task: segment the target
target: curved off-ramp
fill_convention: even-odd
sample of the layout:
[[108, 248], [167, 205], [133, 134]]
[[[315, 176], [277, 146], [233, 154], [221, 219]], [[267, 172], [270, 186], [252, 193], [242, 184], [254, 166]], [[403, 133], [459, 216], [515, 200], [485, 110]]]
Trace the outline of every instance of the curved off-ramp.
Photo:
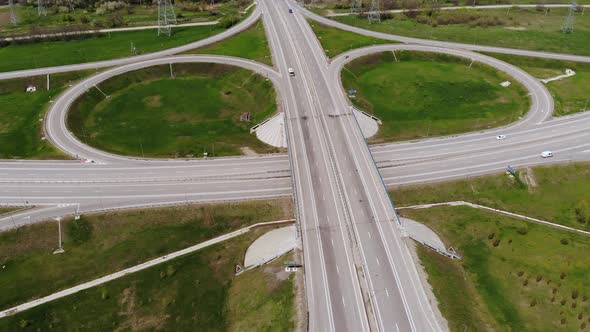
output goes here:
[[[99, 150], [80, 142], [67, 128], [67, 113], [73, 102], [88, 90], [108, 79], [124, 73], [153, 66], [181, 63], [210, 63], [230, 65], [236, 66], [250, 70], [271, 80], [276, 87], [282, 75], [269, 66], [250, 60], [226, 56], [202, 55], [185, 55], [153, 59], [140, 62], [136, 62], [117, 67], [98, 73], [75, 84], [59, 96], [52, 104], [45, 116], [44, 128], [47, 138], [60, 150], [73, 157], [101, 162], [133, 161], [144, 162], [151, 159], [120, 156]], [[280, 89], [276, 89], [278, 95]]]

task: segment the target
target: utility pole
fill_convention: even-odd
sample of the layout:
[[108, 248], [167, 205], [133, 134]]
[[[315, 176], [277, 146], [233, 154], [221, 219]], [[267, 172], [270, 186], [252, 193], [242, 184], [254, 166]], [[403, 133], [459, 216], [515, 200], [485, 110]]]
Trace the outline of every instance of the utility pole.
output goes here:
[[39, 18], [41, 16], [47, 16], [47, 9], [45, 5], [44, 0], [37, 0], [37, 4], [38, 14]]
[[569, 33], [573, 33], [574, 29], [574, 16], [575, 12], [577, 9], [577, 5], [576, 0], [572, 0], [569, 10], [568, 15], [565, 20], [562, 26], [562, 32], [567, 34]]
[[10, 23], [13, 25], [17, 25], [19, 20], [18, 17], [18, 16], [15, 11], [15, 9], [14, 0], [8, 0], [8, 2], [10, 10]]
[[380, 22], [380, 4], [379, 0], [371, 0], [371, 3], [370, 8], [368, 14], [368, 19], [369, 23]]
[[54, 219], [58, 222], [58, 249], [56, 249], [53, 253], [53, 254], [57, 254], [64, 253], [65, 251], [62, 247], [62, 243], [61, 224], [61, 219], [62, 218], [58, 217]]
[[176, 16], [174, 10], [171, 0], [158, 0], [158, 36], [162, 34], [169, 36], [171, 35], [171, 29], [170, 24], [177, 24]]
[[357, 15], [362, 13], [362, 0], [352, 0], [351, 4], [350, 13], [354, 15]]

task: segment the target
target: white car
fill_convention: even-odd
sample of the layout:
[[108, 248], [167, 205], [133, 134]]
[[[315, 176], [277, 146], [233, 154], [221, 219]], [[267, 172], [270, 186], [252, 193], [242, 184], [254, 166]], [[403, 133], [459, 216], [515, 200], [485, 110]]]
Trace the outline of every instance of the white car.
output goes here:
[[497, 137], [496, 135], [496, 140], [502, 140], [506, 139], [506, 135], [498, 135]]
[[550, 151], [545, 151], [541, 153], [541, 157], [544, 158], [548, 158], [553, 157], [553, 153]]
[[289, 77], [290, 76], [295, 76], [295, 72], [294, 72], [293, 68], [288, 68]]

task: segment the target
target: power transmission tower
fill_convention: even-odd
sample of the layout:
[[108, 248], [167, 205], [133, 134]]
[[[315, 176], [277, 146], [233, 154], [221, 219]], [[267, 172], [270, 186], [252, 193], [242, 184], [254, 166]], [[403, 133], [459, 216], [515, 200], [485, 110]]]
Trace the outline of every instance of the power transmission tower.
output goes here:
[[8, 0], [9, 5], [10, 9], [10, 20], [11, 24], [15, 25], [17, 24], [19, 20], [14, 8], [15, 6], [13, 0]]
[[173, 6], [170, 0], [158, 0], [158, 35], [164, 34], [170, 37], [171, 33], [171, 29], [170, 25], [177, 23], [176, 17]]
[[380, 4], [379, 0], [371, 0], [371, 3], [370, 8], [368, 14], [368, 19], [369, 23], [378, 22], [380, 22]]
[[563, 24], [561, 29], [563, 33], [572, 33], [574, 30], [574, 16], [575, 12], [577, 9], [577, 5], [576, 0], [572, 0], [571, 6], [570, 6], [568, 15], [565, 20]]
[[38, 17], [39, 16], [47, 16], [47, 9], [45, 5], [44, 0], [37, 0]]
[[362, 13], [362, 0], [352, 0], [351, 2], [351, 6], [350, 10], [351, 14], [355, 15], [358, 14]]

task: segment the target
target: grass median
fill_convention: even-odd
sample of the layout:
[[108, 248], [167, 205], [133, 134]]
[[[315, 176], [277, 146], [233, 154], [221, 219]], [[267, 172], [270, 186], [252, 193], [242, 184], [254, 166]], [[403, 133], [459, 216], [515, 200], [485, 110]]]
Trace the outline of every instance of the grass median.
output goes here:
[[438, 207], [424, 210], [403, 210], [403, 215], [424, 223], [440, 235], [446, 245], [455, 247], [464, 259], [460, 261], [454, 261], [421, 247], [418, 252], [441, 310], [448, 321], [451, 331], [475, 331], [490, 330], [513, 331], [575, 331], [587, 329], [590, 317], [590, 283], [587, 277], [587, 267], [590, 261], [586, 253], [590, 248], [590, 237], [526, 222], [466, 207]]
[[4, 267], [0, 273], [0, 308], [5, 309], [94, 279], [230, 232], [258, 222], [281, 220], [293, 218], [289, 199], [274, 200], [216, 204], [125, 211], [83, 216], [79, 221], [67, 220], [62, 222], [64, 254], [52, 255], [57, 243], [57, 226], [55, 222], [41, 223], [15, 230], [0, 233], [0, 262]]
[[[89, 72], [70, 72], [72, 73], [54, 74], [50, 75], [50, 90], [46, 89], [47, 76], [38, 76], [19, 79], [5, 80], [0, 81], [0, 137], [0, 159], [63, 159], [67, 157], [43, 139], [42, 126], [42, 120], [51, 101], [73, 82], [86, 76]], [[35, 86], [38, 91], [31, 93], [25, 92], [28, 86]]]
[[237, 331], [246, 330], [294, 330], [293, 275], [284, 272], [279, 262], [234, 276], [234, 265], [242, 262], [244, 253], [249, 245], [270, 228], [259, 228], [238, 237], [107, 283], [31, 309], [22, 313], [0, 320], [0, 330], [14, 330], [20, 328], [27, 330], [41, 329], [76, 330], [132, 330], [217, 331], [222, 330]]
[[547, 88], [551, 93], [554, 99], [555, 105], [555, 109], [554, 116], [560, 116], [590, 110], [590, 64], [577, 62], [553, 60], [492, 53], [487, 54], [512, 64], [528, 72], [532, 75], [540, 79], [544, 79], [553, 77], [564, 74], [566, 69], [572, 69], [577, 73], [573, 76], [545, 84]]
[[378, 39], [365, 36], [342, 30], [326, 26], [311, 20], [308, 21], [328, 57], [334, 57], [340, 54], [353, 49], [380, 44], [395, 43], [395, 42]]
[[558, 166], [543, 166], [519, 169], [519, 181], [504, 174], [489, 175], [462, 180], [430, 184], [391, 188], [391, 196], [397, 206], [403, 206], [462, 200], [516, 213], [576, 228], [590, 230], [590, 163], [575, 163]]
[[[151, 157], [200, 157], [204, 151], [211, 156], [240, 155], [244, 146], [261, 153], [273, 152], [277, 150], [261, 142], [248, 130], [251, 126], [264, 120], [276, 111], [275, 91], [271, 82], [247, 70], [219, 64], [173, 64], [174, 79], [170, 78], [170, 66], [157, 66], [120, 75], [100, 84], [100, 89], [110, 97], [106, 98], [99, 90], [93, 89], [75, 102], [68, 117], [68, 126], [84, 142], [97, 148], [118, 154]], [[240, 121], [241, 113], [250, 113], [251, 122]]]
[[433, 136], [440, 136], [485, 129], [505, 125], [517, 120], [528, 111], [529, 100], [523, 87], [515, 82], [506, 88], [500, 86], [501, 82], [511, 80], [507, 75], [485, 65], [475, 63], [471, 64], [469, 60], [440, 54], [402, 51], [371, 55], [354, 60], [346, 66], [341, 73], [344, 89], [357, 91], [351, 98], [352, 102], [361, 109], [373, 114], [383, 121], [378, 133], [371, 141], [377, 143], [381, 142], [414, 139]]
[[367, 29], [398, 35], [436, 40], [505, 47], [562, 53], [568, 53], [582, 55], [590, 55], [590, 17], [579, 12], [575, 14], [575, 31], [568, 34], [561, 32], [561, 27], [568, 12], [568, 8], [552, 8], [548, 11], [531, 8], [519, 8], [515, 7], [506, 9], [466, 10], [434, 11], [409, 11], [405, 14], [396, 14], [382, 15], [382, 22], [370, 24], [366, 18], [355, 16], [348, 16], [333, 18], [337, 21]]
[[206, 46], [193, 51], [187, 53], [200, 54], [213, 54], [229, 56], [234, 56], [254, 60], [272, 66], [272, 58], [265, 32], [263, 21], [259, 20], [247, 30], [243, 31], [236, 35], [224, 40], [211, 45]]

